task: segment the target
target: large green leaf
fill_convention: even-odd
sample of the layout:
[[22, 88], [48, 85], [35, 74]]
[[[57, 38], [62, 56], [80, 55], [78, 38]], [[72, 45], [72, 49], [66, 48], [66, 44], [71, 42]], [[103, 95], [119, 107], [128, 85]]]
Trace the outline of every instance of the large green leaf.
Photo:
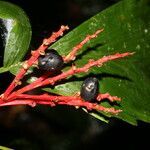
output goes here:
[[3, 32], [2, 38], [3, 38], [5, 44], [4, 47], [5, 47], [3, 64], [3, 68], [0, 68], [0, 71], [4, 72], [5, 70], [9, 70], [9, 67], [17, 64], [23, 58], [26, 53], [28, 49], [31, 37], [31, 27], [28, 18], [22, 9], [15, 5], [7, 2], [1, 1], [0, 2], [0, 25], [1, 29]]
[[[68, 54], [72, 47], [78, 43], [88, 34], [92, 34], [98, 29], [104, 28], [104, 32], [97, 37], [98, 38], [92, 40], [81, 49], [77, 58], [74, 63], [79, 67], [87, 63], [89, 59], [97, 59], [105, 55], [109, 55], [117, 52], [121, 52], [120, 53], [129, 51], [132, 52], [136, 52], [133, 56], [127, 57], [120, 60], [113, 61], [106, 64], [100, 68], [95, 67], [85, 74], [80, 74], [76, 75], [72, 78], [68, 79], [66, 82], [56, 86], [52, 89], [46, 88], [47, 91], [52, 91], [58, 94], [68, 95], [72, 95], [80, 90], [80, 86], [82, 82], [87, 75], [94, 75], [98, 77], [100, 82], [100, 92], [104, 93], [108, 92], [112, 95], [118, 96], [122, 98], [121, 104], [115, 107], [120, 108], [124, 111], [117, 116], [113, 116], [128, 122], [132, 124], [136, 124], [138, 119], [146, 122], [150, 122], [150, 87], [149, 89], [150, 81], [150, 58], [149, 60], [150, 52], [150, 42], [149, 44], [150, 36], [150, 3], [146, 0], [124, 0], [102, 12], [93, 17], [72, 31], [60, 40], [51, 47], [58, 50], [60, 54], [64, 55]], [[108, 101], [103, 104], [108, 106]], [[98, 111], [96, 115], [100, 115]]]

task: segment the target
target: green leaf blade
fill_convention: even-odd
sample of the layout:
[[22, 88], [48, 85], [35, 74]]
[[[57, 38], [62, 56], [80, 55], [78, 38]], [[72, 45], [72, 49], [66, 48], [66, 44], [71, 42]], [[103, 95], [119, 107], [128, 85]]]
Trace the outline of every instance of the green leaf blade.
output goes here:
[[31, 27], [28, 18], [22, 9], [17, 6], [7, 2], [0, 1], [0, 7], [1, 5], [0, 12], [0, 19], [2, 20], [3, 24], [4, 27], [6, 31], [4, 34], [5, 34], [4, 39], [5, 37], [5, 46], [4, 55], [3, 66], [6, 68], [12, 65], [17, 63], [22, 60], [22, 59], [25, 55], [28, 49], [31, 38]]

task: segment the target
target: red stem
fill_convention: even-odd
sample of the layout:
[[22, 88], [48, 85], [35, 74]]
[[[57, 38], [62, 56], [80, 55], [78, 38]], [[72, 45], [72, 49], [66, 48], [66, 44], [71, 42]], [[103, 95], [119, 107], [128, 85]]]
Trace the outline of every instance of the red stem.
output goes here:
[[[81, 95], [75, 96], [58, 96], [46, 94], [38, 95], [32, 95], [24, 94], [20, 94], [15, 98], [24, 99], [32, 99], [36, 100], [35, 99], [39, 100], [50, 101], [64, 101], [65, 98], [67, 101], [77, 100], [81, 100], [83, 99], [79, 96]], [[101, 101], [105, 99], [107, 99], [112, 102], [115, 101], [121, 101], [121, 98], [120, 98], [116, 96], [112, 96], [108, 93], [100, 93], [97, 97], [97, 99], [96, 97], [97, 101]]]
[[[31, 90], [33, 86], [35, 86], [40, 83], [47, 78], [48, 78], [49, 75], [51, 75], [51, 72], [46, 72], [45, 74], [40, 77], [35, 81], [31, 83], [26, 86], [25, 86], [28, 92], [29, 90], [30, 92], [30, 88]], [[20, 93], [13, 92], [10, 96], [14, 93], [16, 93], [16, 95]], [[9, 97], [8, 95], [8, 99], [9, 101]]]
[[103, 95], [102, 93], [98, 95], [97, 100], [100, 101], [104, 99], [107, 99], [112, 102], [115, 101], [121, 101], [121, 98], [120, 98], [116, 96], [112, 96], [108, 93], [104, 93]]
[[97, 30], [94, 34], [90, 35], [87, 35], [85, 39], [73, 48], [71, 51], [64, 59], [65, 62], [68, 62], [72, 60], [75, 60], [77, 51], [83, 47], [83, 45], [84, 45], [90, 40], [97, 37], [97, 35], [103, 31], [105, 30], [103, 29], [99, 29], [101, 30]]
[[55, 102], [60, 101], [65, 101], [63, 100], [68, 101], [77, 100], [81, 100], [80, 96], [57, 96], [45, 94], [39, 95], [32, 95], [24, 94], [20, 94], [15, 98], [24, 99], [32, 99], [36, 100], [51, 101]]
[[122, 111], [120, 110], [116, 110], [113, 108], [107, 108], [103, 106], [96, 104], [98, 103], [93, 103], [87, 102], [83, 100], [79, 97], [69, 96], [54, 96], [46, 94], [40, 95], [33, 95], [21, 94], [16, 97], [20, 99], [18, 99], [8, 102], [6, 102], [2, 104], [0, 104], [0, 106], [21, 105], [29, 105], [33, 107], [37, 104], [49, 105], [54, 106], [57, 104], [64, 105], [76, 106], [81, 107], [79, 106], [87, 108], [89, 110], [96, 110], [100, 111], [109, 112], [115, 114], [117, 114]]

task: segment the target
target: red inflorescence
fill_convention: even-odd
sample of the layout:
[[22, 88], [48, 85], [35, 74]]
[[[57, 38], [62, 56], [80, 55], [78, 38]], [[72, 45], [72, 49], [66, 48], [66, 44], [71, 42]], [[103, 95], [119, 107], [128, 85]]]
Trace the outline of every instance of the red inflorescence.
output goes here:
[[[42, 44], [40, 45], [38, 49], [31, 52], [31, 57], [26, 61], [25, 62], [21, 69], [5, 92], [0, 96], [0, 107], [4, 106], [23, 105], [29, 105], [33, 107], [37, 104], [53, 106], [60, 105], [68, 105], [78, 107], [83, 107], [87, 109], [88, 110], [96, 110], [100, 111], [109, 112], [113, 114], [117, 114], [122, 111], [121, 110], [117, 110], [112, 107], [113, 108], [107, 108], [97, 103], [103, 99], [107, 99], [112, 102], [115, 101], [120, 101], [121, 99], [116, 96], [112, 96], [108, 93], [103, 94], [99, 94], [96, 98], [97, 102], [95, 102], [85, 101], [80, 95], [72, 96], [62, 96], [58, 95], [58, 96], [46, 93], [44, 93], [40, 95], [34, 95], [24, 94], [24, 93], [32, 90], [38, 87], [42, 87], [46, 85], [53, 85], [57, 82], [68, 77], [78, 73], [87, 72], [91, 67], [96, 66], [101, 66], [105, 63], [109, 61], [125, 57], [134, 54], [129, 52], [123, 53], [118, 53], [111, 55], [105, 56], [97, 60], [89, 60], [89, 62], [82, 67], [78, 68], [74, 65], [67, 71], [61, 73], [56, 75], [57, 76], [50, 77], [51, 73], [52, 72], [47, 72], [40, 77], [35, 81], [17, 90], [14, 89], [22, 82], [20, 81], [25, 75], [25, 74], [30, 67], [35, 64], [40, 56], [41, 55], [45, 55], [45, 52], [51, 43], [55, 42], [57, 38], [63, 35], [64, 31], [69, 30], [68, 26], [61, 26], [61, 28], [56, 32], [52, 33], [52, 34], [48, 39], [44, 39]], [[97, 30], [93, 35], [87, 35], [85, 39], [75, 46], [67, 56], [63, 58], [64, 63], [67, 63], [75, 59], [77, 53], [82, 47], [85, 44], [90, 40], [97, 37], [99, 33], [100, 33], [104, 30], [102, 28], [101, 30]]]

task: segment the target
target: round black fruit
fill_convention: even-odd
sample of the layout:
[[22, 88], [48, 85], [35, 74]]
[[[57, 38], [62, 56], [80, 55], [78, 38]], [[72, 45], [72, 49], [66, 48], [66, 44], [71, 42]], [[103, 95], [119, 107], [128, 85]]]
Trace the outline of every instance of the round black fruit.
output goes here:
[[61, 55], [59, 55], [57, 51], [53, 49], [49, 49], [51, 50], [47, 50], [45, 54], [46, 55], [41, 55], [38, 60], [38, 63], [39, 69], [53, 72], [60, 71], [62, 68], [64, 63], [63, 59]]
[[97, 78], [93, 77], [89, 77], [85, 79], [82, 84], [80, 94], [82, 99], [84, 99], [86, 101], [91, 101], [91, 102], [95, 100], [98, 95], [99, 89], [99, 84]]

